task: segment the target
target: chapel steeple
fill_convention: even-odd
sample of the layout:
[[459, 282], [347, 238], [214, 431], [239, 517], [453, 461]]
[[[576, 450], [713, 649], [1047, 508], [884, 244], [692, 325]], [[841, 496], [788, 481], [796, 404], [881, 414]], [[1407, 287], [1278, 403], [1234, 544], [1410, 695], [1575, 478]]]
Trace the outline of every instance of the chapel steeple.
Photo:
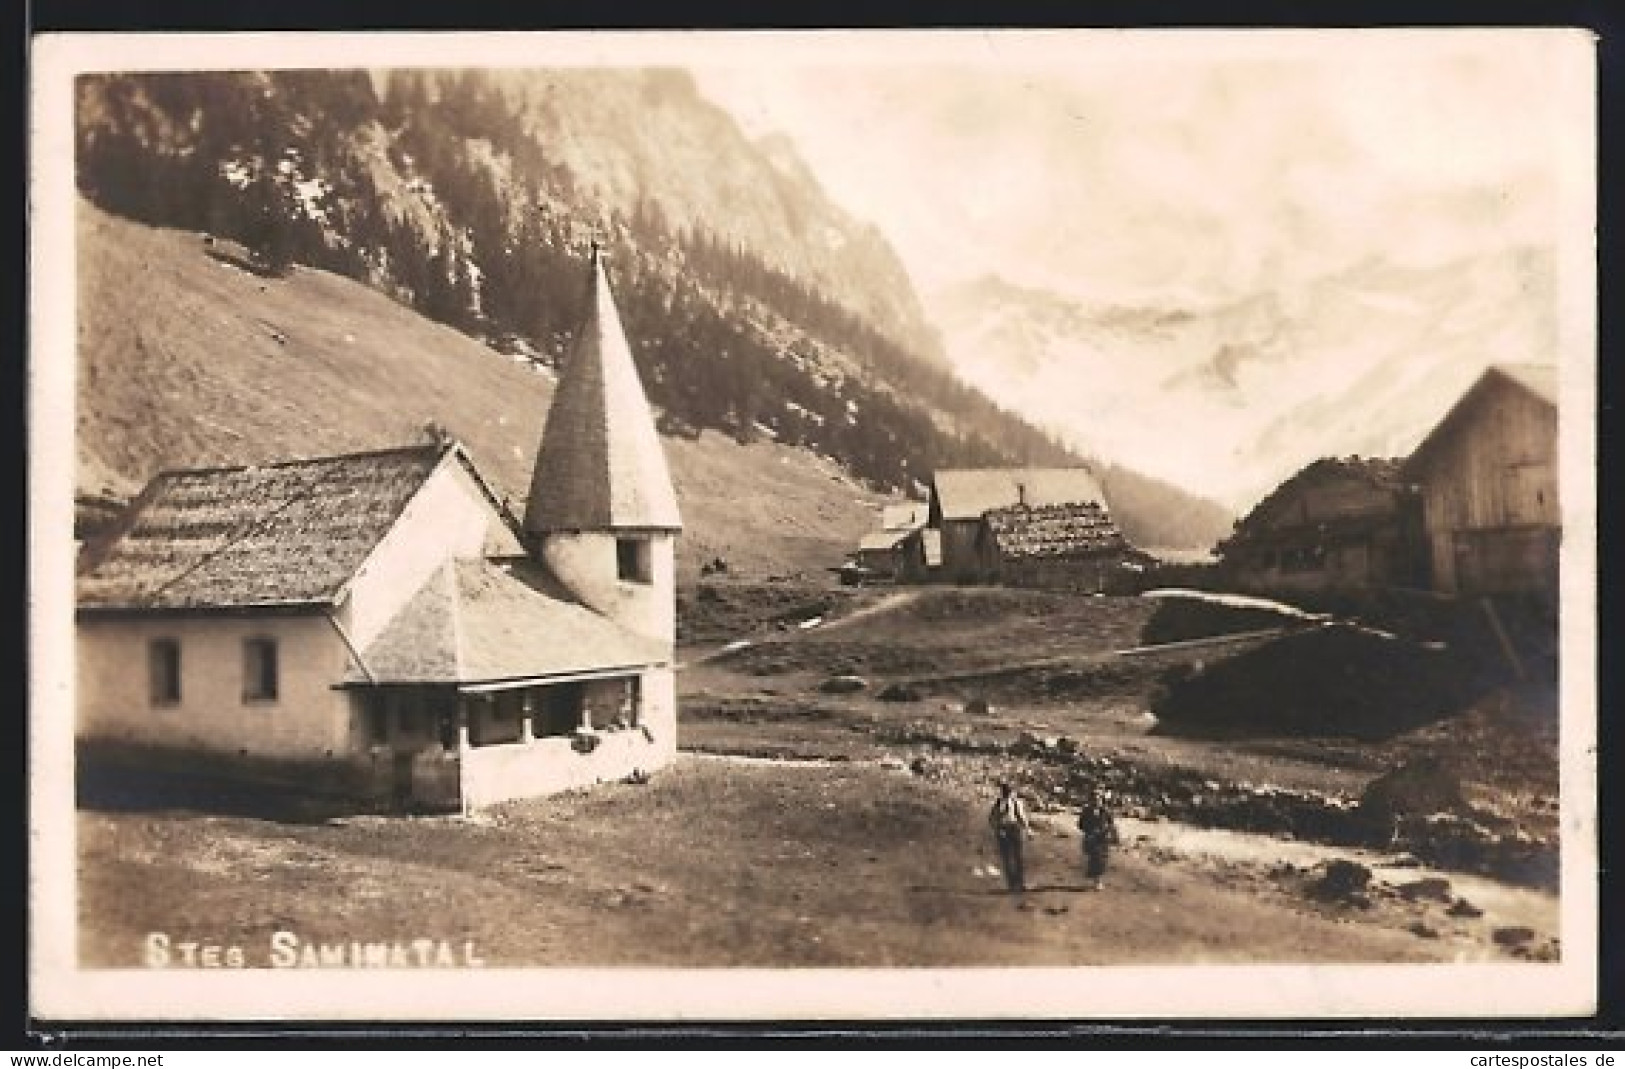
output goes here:
[[535, 466], [523, 527], [531, 535], [563, 531], [654, 530], [675, 531], [682, 527], [676, 497], [659, 437], [595, 242], [593, 249], [585, 318], [568, 355], [548, 415]]
[[682, 523], [664, 453], [595, 242], [584, 318], [564, 365], [541, 438], [522, 526], [529, 544], [561, 582], [586, 605], [634, 631], [670, 643], [675, 638], [675, 582], [674, 541]]

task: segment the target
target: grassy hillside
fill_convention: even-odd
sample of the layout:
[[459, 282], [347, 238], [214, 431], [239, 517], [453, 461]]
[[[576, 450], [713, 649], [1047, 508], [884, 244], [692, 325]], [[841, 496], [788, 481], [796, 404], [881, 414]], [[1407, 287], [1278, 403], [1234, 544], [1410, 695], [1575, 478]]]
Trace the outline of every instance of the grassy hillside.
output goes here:
[[[122, 220], [81, 201], [78, 213], [78, 490], [132, 492], [161, 468], [280, 459], [383, 447], [418, 440], [431, 420], [464, 441], [488, 480], [520, 505], [553, 387], [550, 379], [353, 281], [303, 267], [280, 279], [261, 278], [207, 256], [197, 234], [151, 228]], [[826, 462], [805, 452], [768, 443], [745, 446], [710, 432], [695, 441], [665, 440], [687, 529], [678, 549], [685, 571], [718, 554], [738, 569], [767, 574], [834, 564], [872, 520], [875, 498]]]

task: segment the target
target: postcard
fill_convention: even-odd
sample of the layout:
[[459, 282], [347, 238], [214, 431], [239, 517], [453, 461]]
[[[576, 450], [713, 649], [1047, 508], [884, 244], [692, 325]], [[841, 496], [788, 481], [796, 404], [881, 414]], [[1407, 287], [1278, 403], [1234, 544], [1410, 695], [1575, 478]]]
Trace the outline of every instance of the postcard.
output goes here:
[[1595, 40], [1582, 29], [42, 35], [35, 43], [31, 192], [31, 1012], [41, 1021], [1125, 1020], [1583, 1016], [1596, 1010]]

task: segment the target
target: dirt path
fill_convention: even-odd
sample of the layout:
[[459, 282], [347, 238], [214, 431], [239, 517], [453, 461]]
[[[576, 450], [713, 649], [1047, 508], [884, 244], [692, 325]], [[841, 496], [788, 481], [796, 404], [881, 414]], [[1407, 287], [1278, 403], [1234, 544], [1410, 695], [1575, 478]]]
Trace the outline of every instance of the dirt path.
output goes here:
[[915, 587], [893, 591], [876, 601], [820, 625], [823, 632], [839, 630], [871, 617], [900, 609], [918, 600], [923, 592], [922, 588]]
[[[821, 634], [839, 630], [876, 615], [902, 608], [918, 598], [922, 591], [918, 588], [891, 591], [877, 600], [830, 619], [814, 616], [806, 618], [817, 622], [802, 630], [818, 630]], [[767, 638], [777, 637], [784, 631], [781, 625], [768, 630], [758, 627], [727, 642], [696, 644], [683, 648], [679, 669], [692, 669], [751, 646]]]
[[885, 966], [1050, 965], [1175, 962], [1429, 961], [1490, 953], [1473, 934], [1441, 927], [1437, 939], [1404, 931], [1406, 915], [1385, 907], [1369, 914], [1308, 902], [1253, 866], [1228, 866], [1133, 840], [1119, 853], [1105, 891], [1085, 893], [1079, 880], [1076, 840], [1061, 827], [1043, 831], [1029, 847], [1033, 892], [1018, 901], [986, 873], [994, 861], [980, 797], [875, 765], [750, 762], [685, 758], [644, 786], [619, 785], [500, 808], [471, 821], [449, 818], [361, 818], [303, 823], [179, 811], [84, 811], [80, 816], [82, 954], [87, 965], [139, 967], [150, 934], [241, 947], [248, 966], [265, 966], [272, 933], [289, 931], [305, 942], [426, 938], [471, 942], [489, 965]]

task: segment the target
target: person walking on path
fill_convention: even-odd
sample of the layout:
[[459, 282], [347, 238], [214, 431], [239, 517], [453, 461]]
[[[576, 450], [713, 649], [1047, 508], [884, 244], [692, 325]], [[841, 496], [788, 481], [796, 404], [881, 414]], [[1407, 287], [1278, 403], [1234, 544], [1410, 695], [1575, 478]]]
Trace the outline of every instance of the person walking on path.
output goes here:
[[1024, 803], [1008, 781], [999, 783], [1000, 793], [989, 814], [989, 821], [997, 843], [1002, 871], [1009, 891], [1016, 894], [1025, 890], [1025, 877], [1023, 859], [1024, 840], [1032, 833]]
[[1097, 788], [1090, 788], [1079, 811], [1078, 828], [1082, 837], [1082, 848], [1085, 876], [1090, 882], [1090, 890], [1100, 890], [1107, 867], [1110, 847], [1121, 841], [1109, 805], [1109, 795]]

